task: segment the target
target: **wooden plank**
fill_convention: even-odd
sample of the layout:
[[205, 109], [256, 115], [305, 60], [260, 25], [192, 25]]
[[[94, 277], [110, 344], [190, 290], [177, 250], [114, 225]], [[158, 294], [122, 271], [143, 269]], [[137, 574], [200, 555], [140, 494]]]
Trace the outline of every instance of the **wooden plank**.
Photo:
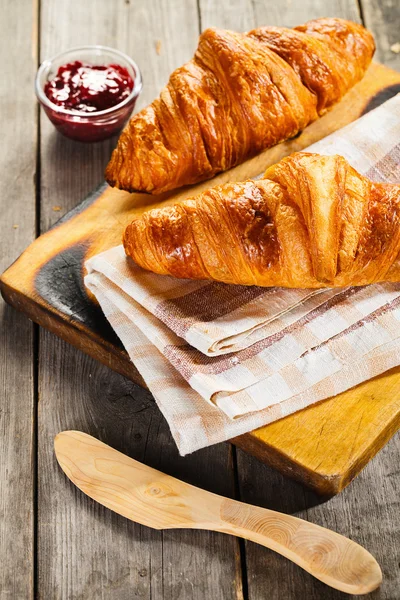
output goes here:
[[257, 456], [262, 452], [269, 458], [265, 462], [286, 474], [306, 484], [323, 495], [332, 495], [341, 492], [355, 476], [395, 433], [400, 426], [400, 368], [395, 368], [329, 400], [307, 408], [288, 417], [233, 440], [241, 448]]
[[[148, 393], [134, 384], [80, 353], [46, 332], [40, 332], [39, 486], [38, 589], [40, 598], [117, 598], [121, 600], [138, 596], [142, 598], [240, 598], [241, 581], [237, 541], [207, 532], [156, 532], [128, 522], [90, 501], [72, 487], [55, 464], [52, 447], [53, 436], [61, 429], [74, 428], [92, 433], [111, 445], [153, 466], [199, 485], [229, 495], [233, 494], [233, 476], [230, 448], [225, 445], [206, 450], [186, 459], [179, 458], [166, 424]], [[104, 43], [129, 53], [141, 66], [144, 78], [144, 90], [138, 108], [152, 100], [166, 80], [170, 71], [188, 58], [195, 48], [198, 31], [198, 14], [195, 0], [182, 4], [177, 0], [167, 3], [157, 0], [114, 3], [111, 11], [109, 2], [44, 0], [42, 4], [42, 59], [64, 48], [85, 43]], [[86, 146], [60, 139], [42, 113], [42, 191], [41, 196], [42, 232], [103, 179], [103, 170], [115, 141]], [[56, 212], [51, 208], [56, 205], [63, 209]]]
[[377, 46], [376, 59], [394, 69], [400, 70], [400, 14], [398, 2], [395, 0], [361, 0], [361, 5], [365, 24], [374, 34]]
[[239, 31], [247, 31], [255, 26], [254, 2], [251, 0], [233, 0], [216, 2], [212, 0], [199, 0], [200, 19], [202, 31], [209, 27], [217, 27]]
[[[34, 438], [35, 424], [33, 367], [34, 363], [33, 325], [7, 306], [0, 302], [0, 476], [0, 554], [1, 558], [0, 581], [0, 598], [33, 598], [34, 586]], [[0, 197], [1, 226], [0, 253], [0, 270], [6, 268], [35, 237], [35, 187], [37, 116], [36, 103], [33, 93], [33, 82], [37, 61], [37, 5], [28, 0], [16, 3], [11, 0], [6, 0], [2, 3], [0, 25], [0, 54], [2, 58], [2, 76], [0, 80], [0, 113], [2, 117], [2, 142], [0, 146], [0, 168], [2, 175], [2, 193]]]
[[331, 0], [327, 2], [323, 0], [303, 0], [300, 2], [294, 2], [291, 0], [281, 0], [278, 2], [266, 2], [263, 0], [254, 0], [254, 9], [256, 25], [272, 25], [293, 27], [312, 19], [324, 17], [338, 17], [360, 22], [361, 18], [357, 0]]
[[333, 0], [329, 2], [324, 2], [313, 0], [305, 0], [300, 3], [289, 0], [282, 0], [276, 2], [261, 0], [227, 0], [216, 3], [212, 0], [199, 0], [202, 30], [213, 26], [241, 31], [245, 31], [257, 26], [268, 25], [275, 25], [291, 27], [301, 24], [310, 19], [324, 17], [334, 17], [341, 16], [357, 22], [361, 21], [359, 8], [357, 0]]
[[219, 598], [223, 589], [226, 598], [236, 598], [241, 573], [237, 572], [236, 540], [208, 532], [187, 531], [157, 532], [132, 523], [106, 510], [79, 493], [67, 480], [57, 466], [52, 449], [53, 437], [59, 430], [77, 428], [99, 437], [105, 442], [137, 459], [187, 481], [223, 494], [233, 495], [230, 456], [227, 445], [204, 450], [185, 459], [179, 457], [166, 425], [151, 396], [132, 383], [50, 335], [46, 333], [42, 338], [41, 356], [48, 360], [41, 366], [39, 460], [39, 598], [108, 598], [129, 599], [135, 594], [144, 598], [175, 598], [176, 590], [181, 590], [182, 598]]

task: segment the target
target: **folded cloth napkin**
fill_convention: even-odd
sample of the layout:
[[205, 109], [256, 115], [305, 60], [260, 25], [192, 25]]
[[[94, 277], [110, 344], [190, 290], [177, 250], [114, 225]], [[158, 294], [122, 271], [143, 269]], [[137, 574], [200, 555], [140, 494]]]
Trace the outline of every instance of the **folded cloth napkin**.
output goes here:
[[208, 356], [216, 356], [241, 350], [277, 331], [279, 327], [275, 320], [286, 315], [290, 322], [323, 302], [334, 293], [318, 290], [267, 288], [252, 286], [228, 285], [216, 282], [181, 280], [173, 277], [157, 275], [142, 269], [126, 259], [121, 245], [118, 250], [104, 253], [100, 257], [100, 269], [97, 257], [91, 265], [92, 270], [98, 270], [104, 274], [129, 296], [164, 323], [173, 332], [202, 353]]
[[[239, 435], [285, 416], [318, 401], [341, 392], [400, 363], [400, 284], [379, 284], [364, 287], [317, 291], [232, 286], [211, 282], [179, 280], [146, 272], [125, 257], [123, 247], [119, 246], [90, 259], [86, 264], [85, 284], [94, 293], [104, 312], [154, 396], [169, 425], [181, 453], [185, 454], [205, 446]], [[400, 181], [400, 94], [355, 122], [310, 147], [308, 151], [324, 154], [341, 154], [360, 172], [377, 181]]]

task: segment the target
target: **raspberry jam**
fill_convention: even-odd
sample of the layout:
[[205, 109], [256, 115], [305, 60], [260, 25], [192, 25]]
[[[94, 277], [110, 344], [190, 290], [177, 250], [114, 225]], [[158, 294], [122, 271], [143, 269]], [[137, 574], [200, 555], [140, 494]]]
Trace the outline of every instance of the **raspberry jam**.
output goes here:
[[120, 132], [130, 117], [142, 87], [142, 82], [139, 68], [131, 58], [117, 50], [103, 46], [85, 46], [72, 49], [42, 63], [38, 70], [35, 83], [36, 94], [47, 115], [58, 131], [68, 138], [84, 142], [92, 142], [106, 139]]
[[92, 65], [84, 64], [80, 61], [75, 61], [59, 67], [57, 75], [45, 85], [44, 92], [51, 102], [65, 109], [88, 113], [92, 113], [108, 109], [120, 103], [129, 96], [134, 86], [134, 82], [127, 69], [117, 64], [106, 65]]

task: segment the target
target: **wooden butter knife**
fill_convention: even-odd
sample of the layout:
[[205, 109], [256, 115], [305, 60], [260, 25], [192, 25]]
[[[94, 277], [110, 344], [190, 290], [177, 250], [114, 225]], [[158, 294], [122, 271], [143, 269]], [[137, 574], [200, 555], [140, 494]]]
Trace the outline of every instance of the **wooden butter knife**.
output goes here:
[[373, 556], [357, 543], [332, 531], [293, 516], [232, 500], [190, 485], [134, 460], [87, 434], [77, 431], [63, 431], [55, 437], [55, 451], [58, 462], [65, 473], [77, 487], [97, 502], [133, 521], [157, 529], [167, 529], [180, 528], [213, 530], [241, 537], [265, 546], [286, 557], [329, 586], [350, 594], [366, 594], [379, 586], [382, 579], [381, 569]]

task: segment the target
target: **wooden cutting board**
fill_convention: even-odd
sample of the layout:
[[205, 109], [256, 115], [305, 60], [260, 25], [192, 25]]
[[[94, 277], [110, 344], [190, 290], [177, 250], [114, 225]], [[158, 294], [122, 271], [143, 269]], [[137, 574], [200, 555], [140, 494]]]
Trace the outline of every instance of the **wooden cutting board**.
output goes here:
[[[1, 291], [6, 301], [41, 325], [118, 372], [143, 385], [145, 385], [98, 306], [83, 286], [83, 262], [91, 256], [120, 243], [123, 230], [130, 221], [145, 210], [161, 203], [174, 203], [218, 183], [241, 180], [257, 175], [284, 156], [304, 148], [374, 108], [400, 91], [400, 74], [378, 64], [373, 64], [362, 81], [354, 87], [334, 109], [308, 127], [298, 136], [271, 149], [210, 181], [157, 197], [141, 194], [131, 194], [110, 188], [104, 183], [45, 234], [38, 238], [1, 277]], [[330, 495], [337, 493], [353, 478], [397, 430], [400, 422], [400, 367], [354, 389], [301, 411], [284, 419], [232, 440], [236, 444], [287, 475], [307, 484], [319, 493]]]

